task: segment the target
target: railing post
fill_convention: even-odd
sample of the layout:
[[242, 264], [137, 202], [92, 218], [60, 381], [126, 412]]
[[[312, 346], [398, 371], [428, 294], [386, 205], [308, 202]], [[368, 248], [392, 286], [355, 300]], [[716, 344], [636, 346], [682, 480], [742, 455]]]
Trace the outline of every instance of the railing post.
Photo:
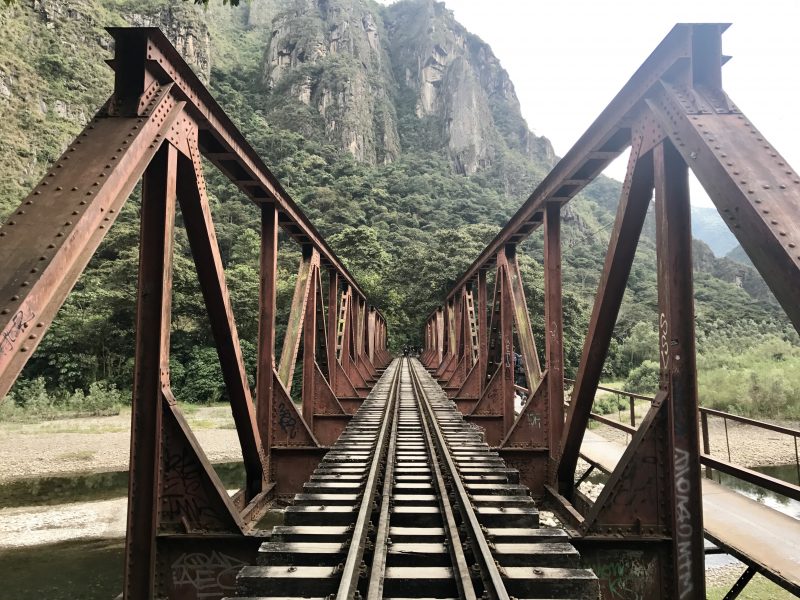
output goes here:
[[635, 404], [635, 400], [633, 395], [629, 395], [630, 420], [630, 423], [632, 427], [636, 426]]
[[[703, 453], [709, 456], [711, 452], [710, 445], [710, 440], [708, 426], [708, 416], [706, 412], [701, 410], [700, 413], [702, 442], [703, 448]], [[705, 473], [707, 478], [711, 478], [712, 475], [710, 467], [705, 467]]]

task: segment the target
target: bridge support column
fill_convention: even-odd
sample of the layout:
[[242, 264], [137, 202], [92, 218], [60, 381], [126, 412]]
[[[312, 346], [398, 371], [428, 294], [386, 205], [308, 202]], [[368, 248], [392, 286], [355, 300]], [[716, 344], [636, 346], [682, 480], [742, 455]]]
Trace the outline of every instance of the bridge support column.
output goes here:
[[670, 456], [666, 456], [672, 477], [672, 541], [676, 598], [705, 597], [703, 518], [701, 471], [699, 459], [698, 411], [694, 317], [692, 246], [688, 175], [688, 168], [671, 142], [666, 140], [654, 149], [658, 272], [661, 389], [667, 393]]
[[177, 152], [174, 146], [167, 144], [158, 153], [145, 174], [143, 186], [136, 328], [136, 351], [132, 407], [130, 476], [124, 574], [124, 597], [128, 600], [153, 598], [156, 563], [156, 537], [160, 500], [160, 481], [162, 446], [162, 404], [163, 388], [169, 385], [169, 346], [171, 319], [172, 258], [176, 198]]

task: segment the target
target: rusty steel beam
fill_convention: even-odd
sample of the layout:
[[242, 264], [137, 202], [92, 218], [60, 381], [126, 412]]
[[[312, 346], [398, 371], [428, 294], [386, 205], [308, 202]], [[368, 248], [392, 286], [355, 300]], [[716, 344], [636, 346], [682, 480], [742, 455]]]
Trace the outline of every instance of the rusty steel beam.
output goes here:
[[596, 297], [568, 412], [561, 447], [561, 457], [558, 470], [559, 493], [570, 499], [573, 493], [573, 479], [584, 431], [588, 424], [589, 416], [618, 313], [653, 190], [653, 166], [651, 153], [639, 157], [638, 147], [631, 151], [628, 168], [603, 270]]
[[[241, 191], [256, 203], [275, 202], [281, 212], [294, 227], [285, 229], [299, 244], [313, 244], [319, 252], [323, 263], [334, 267], [360, 297], [367, 296], [318, 231], [299, 208], [189, 66], [185, 62], [159, 28], [119, 28], [108, 28], [115, 41], [116, 52], [113, 66], [136, 61], [143, 63], [156, 81], [174, 81], [176, 93], [186, 102], [186, 111], [204, 126], [199, 142], [202, 154], [229, 176]], [[130, 72], [118, 78], [118, 86], [129, 80]]]
[[143, 183], [136, 327], [136, 354], [133, 384], [129, 497], [125, 557], [125, 599], [153, 598], [156, 558], [156, 530], [158, 525], [161, 499], [159, 491], [162, 459], [162, 397], [164, 388], [169, 388], [169, 346], [171, 322], [172, 264], [176, 199], [177, 149], [166, 143], [160, 150], [145, 174]]
[[305, 319], [306, 307], [309, 300], [313, 285], [313, 277], [315, 270], [319, 265], [320, 255], [313, 246], [308, 245], [303, 247], [303, 253], [299, 267], [282, 350], [278, 370], [279, 378], [288, 391], [291, 391], [293, 376], [303, 333], [303, 324]]
[[487, 293], [487, 273], [485, 269], [479, 270], [477, 282], [478, 290], [478, 332], [479, 348], [478, 359], [480, 372], [479, 375], [481, 390], [482, 391], [486, 381], [486, 371], [488, 359], [488, 320]]
[[[277, 309], [276, 304], [276, 295], [278, 244], [278, 210], [274, 204], [264, 203], [261, 208], [261, 235], [259, 267], [259, 318], [258, 341], [258, 358], [256, 379], [257, 421], [261, 442], [267, 446], [272, 437], [271, 431], [272, 423], [275, 358], [275, 347], [276, 337], [275, 330]], [[270, 465], [265, 463], [266, 472], [270, 473]], [[265, 460], [271, 459], [268, 452]]]
[[58, 310], [119, 213], [120, 209], [160, 147], [161, 142], [181, 115], [183, 104], [174, 100], [168, 85], [151, 99], [140, 116], [128, 118], [107, 118], [106, 109], [102, 109], [55, 163], [36, 187], [7, 220], [0, 231], [0, 398], [7, 393], [24, 365], [33, 353]]
[[709, 30], [718, 36], [729, 24], [677, 24], [644, 62], [620, 91], [563, 158], [555, 166], [503, 228], [453, 286], [448, 298], [452, 297], [456, 290], [477, 277], [480, 270], [492, 266], [496, 256], [506, 244], [513, 241], [518, 243], [525, 239], [541, 224], [545, 205], [550, 201], [567, 202], [599, 174], [630, 145], [630, 119], [658, 81], [667, 76], [678, 66], [688, 61], [692, 56], [694, 38]]
[[522, 356], [526, 375], [528, 388], [532, 390], [539, 385], [542, 377], [538, 353], [532, 331], [532, 327], [516, 252], [516, 245], [506, 245], [506, 252], [514, 319], [517, 336], [520, 346], [520, 352]]
[[562, 296], [560, 218], [560, 203], [548, 203], [545, 208], [544, 225], [545, 314], [545, 355], [546, 359], [548, 406], [548, 445], [550, 457], [549, 469], [554, 470], [560, 458], [560, 443], [564, 427], [563, 323]]
[[265, 454], [260, 437], [235, 321], [205, 187], [199, 153], [192, 138], [190, 144], [191, 159], [181, 156], [178, 162], [178, 195], [181, 211], [220, 362], [224, 384], [227, 391], [240, 444], [247, 477], [245, 499], [247, 503], [262, 491], [265, 477]]
[[688, 173], [688, 167], [671, 142], [667, 141], [654, 148], [654, 156], [659, 307], [659, 349], [661, 376], [661, 389], [669, 393], [669, 446], [672, 455], [664, 458], [669, 462], [673, 481], [672, 499], [674, 580], [675, 597], [705, 597], [703, 518], [701, 471], [699, 459], [698, 405], [694, 319], [692, 245]]
[[725, 223], [737, 239], [776, 297], [795, 327], [800, 333], [800, 207], [800, 176], [742, 113], [719, 91], [703, 89], [693, 92], [694, 104], [688, 104], [680, 99], [686, 95], [681, 87], [662, 82], [662, 88], [648, 104], [681, 154], [713, 201]]

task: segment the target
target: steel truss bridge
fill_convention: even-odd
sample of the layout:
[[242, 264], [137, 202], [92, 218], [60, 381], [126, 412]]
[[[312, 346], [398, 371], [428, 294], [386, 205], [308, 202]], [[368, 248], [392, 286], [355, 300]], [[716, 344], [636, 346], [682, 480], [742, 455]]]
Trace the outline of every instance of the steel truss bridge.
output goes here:
[[[714, 468], [800, 500], [799, 487], [717, 459], [700, 442], [696, 373], [688, 171], [692, 170], [794, 324], [800, 323], [800, 177], [726, 95], [721, 82], [723, 24], [678, 24], [452, 288], [426, 321], [422, 355], [394, 360], [387, 351], [387, 321], [159, 29], [115, 28], [114, 91], [107, 102], [0, 229], [0, 397], [9, 390], [139, 180], [143, 180], [124, 599], [216, 599], [226, 597], [294, 598], [705, 598], [704, 538], [746, 563], [748, 569], [726, 597], [735, 598], [756, 571], [800, 595], [800, 523], [704, 478], [702, 468]], [[229, 496], [177, 405], [171, 388], [169, 366], [173, 238], [177, 207], [186, 228], [247, 472], [240, 491]], [[661, 386], [638, 425], [620, 425], [632, 438], [625, 447], [588, 432], [594, 399], [641, 230], [654, 194], [657, 237]], [[563, 206], [628, 148], [631, 156], [579, 366], [568, 399], [564, 379], [560, 220]], [[204, 182], [203, 158], [228, 177], [261, 211], [258, 363], [254, 393], [249, 387]], [[541, 229], [544, 240], [545, 347], [537, 350], [517, 259], [517, 245]], [[281, 354], [276, 353], [276, 280], [280, 230], [303, 250]], [[579, 492], [578, 458], [609, 475], [596, 501]], [[258, 522], [276, 502], [290, 502], [284, 524], [263, 532]], [[554, 509], [564, 527], [539, 528], [538, 508]], [[514, 383], [514, 353], [521, 355], [527, 386]], [[513, 406], [517, 390], [528, 396], [520, 411]]]

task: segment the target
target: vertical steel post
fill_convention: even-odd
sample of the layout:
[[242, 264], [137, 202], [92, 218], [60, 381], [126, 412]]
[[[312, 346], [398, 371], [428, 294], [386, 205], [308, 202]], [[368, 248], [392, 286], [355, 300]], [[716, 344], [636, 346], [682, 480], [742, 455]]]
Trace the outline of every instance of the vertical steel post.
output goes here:
[[130, 465], [124, 575], [124, 600], [142, 600], [154, 597], [156, 543], [160, 497], [160, 479], [162, 440], [162, 389], [169, 386], [169, 348], [171, 316], [172, 260], [176, 193], [177, 149], [166, 142], [159, 151], [145, 173], [143, 181], [136, 328], [136, 347], [132, 401]]
[[545, 208], [544, 223], [545, 306], [545, 344], [549, 414], [549, 453], [552, 469], [557, 464], [560, 454], [560, 447], [564, 426], [563, 322], [560, 223], [560, 203], [548, 203]]
[[692, 245], [688, 177], [688, 168], [671, 142], [665, 141], [654, 149], [658, 273], [661, 386], [668, 394], [669, 441], [673, 487], [672, 509], [673, 525], [674, 598], [705, 598], [704, 548], [702, 493], [697, 420], [698, 416], [692, 266]]
[[273, 204], [262, 204], [261, 210], [260, 281], [259, 304], [259, 318], [257, 380], [257, 420], [260, 436], [268, 463], [270, 458], [271, 442], [271, 421], [274, 383], [275, 355], [276, 288], [277, 278], [278, 237], [279, 230], [277, 206]]
[[479, 354], [478, 356], [480, 372], [479, 376], [480, 386], [479, 394], [485, 390], [486, 383], [488, 356], [488, 339], [487, 306], [487, 272], [484, 268], [478, 271], [478, 305], [476, 318], [478, 322]]
[[330, 268], [328, 273], [329, 277], [328, 298], [328, 335], [327, 356], [330, 385], [333, 390], [337, 390], [336, 381], [338, 370], [335, 364], [337, 360], [337, 341], [338, 331], [337, 331], [339, 315], [338, 307], [339, 287], [339, 274], [335, 269]]
[[304, 308], [305, 314], [303, 319], [302, 344], [302, 388], [301, 392], [302, 398], [302, 416], [310, 430], [314, 431], [315, 389], [316, 353], [317, 345], [317, 310], [318, 292], [317, 287], [319, 280], [318, 267], [313, 265], [309, 274], [306, 302]]
[[515, 366], [513, 336], [514, 306], [509, 259], [515, 260], [516, 249], [514, 245], [508, 244], [503, 251], [504, 256], [502, 268], [499, 261], [496, 277], [501, 278], [501, 307], [500, 311], [501, 351], [501, 359], [506, 367], [501, 370], [504, 376], [503, 383], [503, 437], [509, 432], [515, 420], [514, 405]]

